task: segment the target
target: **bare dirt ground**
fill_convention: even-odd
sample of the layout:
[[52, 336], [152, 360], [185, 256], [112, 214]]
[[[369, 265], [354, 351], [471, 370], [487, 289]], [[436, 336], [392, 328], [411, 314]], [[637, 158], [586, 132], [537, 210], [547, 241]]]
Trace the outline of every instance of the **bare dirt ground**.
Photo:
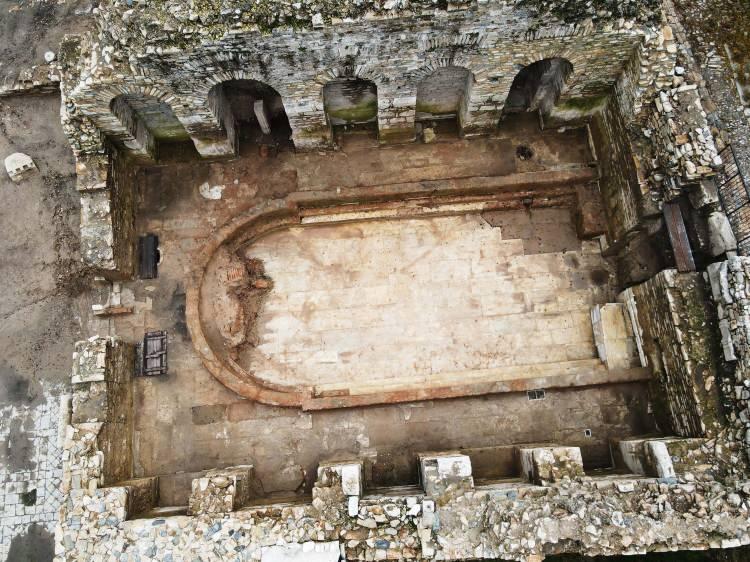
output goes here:
[[[68, 385], [72, 344], [82, 334], [77, 302], [83, 274], [78, 256], [78, 199], [75, 192], [73, 155], [59, 125], [59, 96], [52, 95], [0, 98], [0, 161], [17, 150], [33, 157], [39, 171], [22, 183], [13, 183], [2, 168], [0, 172], [0, 190], [3, 200], [0, 211], [0, 411], [4, 414], [0, 420], [0, 522], [0, 561], [51, 560], [52, 550], [51, 525], [41, 517], [56, 510], [54, 494], [43, 495], [46, 485], [54, 483], [58, 470], [47, 437], [39, 423], [57, 423], [53, 418], [42, 422], [39, 413], [57, 411], [53, 404]], [[12, 503], [17, 486], [37, 490], [38, 501], [21, 514]]]
[[81, 269], [78, 253], [78, 202], [74, 187], [74, 162], [72, 153], [57, 121], [59, 98], [55, 96], [0, 99], [0, 154], [4, 157], [16, 150], [31, 155], [40, 171], [20, 184], [13, 183], [3, 171], [0, 186], [5, 204], [0, 207], [0, 224], [3, 232], [0, 238], [0, 286], [2, 290], [0, 301], [0, 369], [6, 383], [0, 393], [0, 400], [33, 399], [37, 393], [36, 387], [42, 380], [58, 383], [67, 381], [70, 350], [66, 336], [78, 333], [80, 326], [70, 315], [72, 299], [79, 293]]
[[[0, 173], [0, 276], [0, 560], [45, 562], [52, 559], [54, 519], [60, 502], [59, 481], [61, 474], [60, 451], [57, 435], [60, 395], [67, 391], [72, 344], [84, 333], [78, 298], [84, 283], [78, 251], [79, 202], [74, 187], [74, 158], [59, 123], [59, 95], [0, 97], [0, 166], [5, 157], [17, 150], [32, 156], [39, 170], [34, 176], [19, 184], [12, 183], [3, 168]], [[0, 90], [32, 66], [45, 64], [44, 54], [49, 50], [57, 54], [62, 36], [86, 29], [96, 0], [0, 0]], [[24, 499], [22, 492], [34, 492]]]
[[89, 17], [93, 8], [99, 2], [90, 0], [68, 0], [61, 2], [49, 0], [0, 0], [0, 87], [5, 81], [14, 79], [22, 71], [33, 65], [45, 64], [44, 53], [50, 51], [57, 53], [60, 42], [66, 33], [75, 33], [84, 29], [90, 22]]
[[[693, 54], [700, 66], [701, 76], [713, 102], [706, 107], [712, 124], [721, 132], [720, 137], [722, 141], [733, 146], [740, 168], [750, 181], [750, 94], [750, 6], [750, 0], [674, 0], [676, 11], [683, 26]], [[744, 105], [741, 96], [742, 90], [744, 99]]]

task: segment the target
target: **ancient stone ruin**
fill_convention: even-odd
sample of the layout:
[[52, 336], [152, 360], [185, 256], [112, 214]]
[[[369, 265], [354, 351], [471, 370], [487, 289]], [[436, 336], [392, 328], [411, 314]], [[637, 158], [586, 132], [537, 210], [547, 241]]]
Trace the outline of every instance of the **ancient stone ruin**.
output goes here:
[[[75, 270], [76, 319], [81, 331], [60, 408], [60, 498], [54, 528], [54, 556], [57, 561], [178, 561], [569, 560], [706, 551], [707, 560], [750, 560], [750, 525], [750, 223], [744, 224], [750, 189], [741, 154], [731, 147], [684, 26], [671, 0], [568, 2], [531, 0], [185, 1], [102, 0], [25, 81], [19, 76], [1, 95], [44, 94], [59, 87], [62, 128], [75, 160], [75, 189], [80, 200], [80, 269]], [[49, 162], [14, 150], [4, 161], [16, 191], [46, 175]]]

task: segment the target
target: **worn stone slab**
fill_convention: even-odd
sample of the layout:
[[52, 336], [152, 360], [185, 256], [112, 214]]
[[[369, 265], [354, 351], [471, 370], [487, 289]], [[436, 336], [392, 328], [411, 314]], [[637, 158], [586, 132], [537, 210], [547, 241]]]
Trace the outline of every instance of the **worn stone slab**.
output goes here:
[[230, 513], [246, 505], [253, 495], [255, 487], [254, 476], [254, 469], [252, 465], [243, 465], [208, 471], [205, 475], [192, 481], [192, 492], [189, 499], [188, 512], [193, 515]]
[[341, 549], [338, 542], [334, 541], [324, 542], [310, 542], [300, 544], [294, 543], [290, 544], [265, 547], [261, 550], [261, 562], [339, 562], [341, 554]]
[[450, 489], [471, 490], [474, 486], [471, 461], [468, 456], [455, 452], [439, 452], [437, 453], [421, 453], [417, 455], [420, 471], [420, 481], [426, 494], [432, 496], [439, 496], [445, 493]]
[[518, 454], [522, 476], [531, 482], [542, 485], [560, 481], [564, 479], [575, 479], [584, 475], [581, 451], [579, 447], [568, 447], [551, 445], [553, 446], [527, 447], [519, 447]]

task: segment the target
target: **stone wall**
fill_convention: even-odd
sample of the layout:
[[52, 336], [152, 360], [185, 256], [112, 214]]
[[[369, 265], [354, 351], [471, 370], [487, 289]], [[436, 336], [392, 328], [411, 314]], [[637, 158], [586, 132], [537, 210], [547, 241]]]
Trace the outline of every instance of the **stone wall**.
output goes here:
[[133, 345], [124, 343], [118, 338], [96, 336], [77, 343], [73, 358], [71, 417], [66, 433], [63, 488], [65, 492], [76, 490], [92, 490], [131, 478], [133, 467], [132, 417], [133, 412], [132, 378], [134, 371], [135, 351]]
[[[363, 491], [361, 462], [340, 461], [320, 464], [311, 502], [269, 504], [262, 497], [262, 486], [252, 484], [252, 467], [232, 467], [211, 472], [193, 481], [192, 516], [174, 515], [150, 511], [156, 504], [156, 478], [130, 480], [131, 460], [127, 439], [133, 404], [128, 389], [133, 368], [133, 349], [116, 338], [95, 337], [77, 344], [74, 356], [72, 414], [66, 437], [64, 475], [66, 496], [56, 536], [57, 560], [143, 559], [260, 560], [307, 560], [306, 553], [335, 553], [335, 544], [345, 560], [459, 560], [500, 559], [537, 562], [549, 555], [563, 553], [607, 555], [690, 549], [727, 548], [750, 544], [750, 483], [718, 471], [717, 439], [636, 439], [627, 449], [641, 464], [629, 475], [590, 477], [583, 472], [580, 448], [530, 445], [517, 447], [518, 471], [528, 473], [529, 482], [518, 480], [482, 486], [475, 485], [469, 458], [457, 452], [427, 453], [418, 456], [422, 488], [379, 495]], [[680, 275], [667, 271], [634, 292], [646, 340], [654, 334], [680, 342], [663, 360], [669, 366], [685, 345], [700, 349], [707, 321], [694, 313], [684, 316], [690, 295], [697, 295], [697, 275]], [[689, 336], [681, 341], [674, 334], [683, 329]], [[679, 389], [668, 389], [670, 399]], [[696, 373], [687, 369], [681, 377]], [[656, 478], [642, 476], [654, 471]]]
[[[591, 478], [582, 474], [579, 450], [548, 447], [542, 450], [558, 452], [543, 457], [544, 471], [559, 476], [543, 486], [519, 481], [475, 488], [468, 458], [458, 454], [423, 456], [425, 490], [358, 496], [361, 490], [356, 471], [350, 474], [343, 468], [357, 465], [329, 463], [320, 468], [311, 503], [259, 505], [225, 513], [202, 513], [192, 517], [158, 515], [133, 519], [133, 496], [148, 490], [148, 485], [128, 482], [116, 487], [72, 490], [64, 507], [57, 535], [58, 560], [141, 559], [261, 560], [309, 560], [305, 553], [334, 551], [335, 544], [345, 560], [464, 560], [497, 559], [536, 562], [551, 554], [584, 552], [589, 555], [629, 554], [680, 549], [726, 548], [749, 544], [748, 525], [750, 483], [723, 484], [700, 472], [688, 472], [659, 479], [633, 475]], [[447, 462], [441, 472], [438, 458]]]
[[590, 124], [592, 136], [597, 152], [600, 174], [599, 184], [608, 222], [610, 239], [613, 243], [625, 239], [626, 234], [639, 224], [641, 214], [641, 202], [644, 196], [640, 189], [639, 172], [638, 166], [633, 154], [633, 148], [630, 138], [630, 133], [617, 98], [613, 96], [609, 98], [604, 108], [593, 117]]
[[[323, 102], [323, 86], [340, 77], [359, 77], [375, 82], [378, 92], [378, 123], [381, 139], [414, 138], [414, 118], [418, 83], [431, 69], [460, 65], [474, 74], [474, 80], [463, 123], [466, 134], [487, 133], [495, 129], [512, 82], [520, 68], [543, 58], [562, 57], [572, 62], [573, 71], [562, 94], [560, 104], [577, 99], [599, 99], [606, 96], [627, 62], [643, 40], [643, 30], [632, 25], [598, 30], [557, 23], [545, 25], [530, 19], [528, 13], [510, 4], [497, 0], [420, 18], [406, 13], [397, 18], [344, 21], [321, 28], [279, 28], [264, 36], [251, 27], [217, 27], [211, 40], [193, 48], [184, 47], [196, 37], [168, 30], [154, 34], [139, 6], [126, 23], [117, 20], [113, 9], [100, 9], [103, 37], [97, 45], [82, 41], [81, 59], [76, 68], [69, 68], [63, 83], [70, 111], [88, 117], [105, 135], [126, 145], [137, 140], [110, 112], [110, 101], [120, 93], [146, 94], [170, 105], [203, 155], [215, 155], [227, 150], [226, 135], [208, 101], [210, 87], [225, 80], [247, 78], [266, 82], [280, 93], [292, 126], [295, 145], [299, 149], [327, 146], [331, 139]], [[147, 35], [145, 45], [131, 33], [139, 25]]]
[[732, 375], [723, 380], [723, 392], [729, 399], [732, 411], [729, 416], [730, 428], [735, 441], [744, 445], [746, 453], [750, 454], [750, 354], [750, 287], [747, 282], [750, 277], [750, 257], [733, 257], [726, 261], [712, 264], [708, 269], [713, 299], [717, 306], [723, 356]]
[[111, 278], [131, 278], [134, 274], [136, 265], [135, 200], [135, 186], [138, 169], [125, 153], [110, 150], [108, 154], [80, 155], [77, 159], [77, 188], [81, 195], [81, 253], [84, 261], [96, 271]]
[[652, 176], [652, 182], [660, 184], [666, 174], [675, 180], [662, 187], [668, 196], [680, 195], [680, 186], [693, 184], [714, 176], [715, 170], [722, 164], [709, 127], [696, 84], [683, 84], [683, 68], [674, 79], [679, 85], [669, 89], [661, 90], [655, 99], [654, 106], [648, 121], [649, 128], [644, 131], [648, 136], [653, 138], [653, 149], [662, 173]]
[[[600, 159], [601, 189], [608, 212], [611, 242], [619, 242], [643, 226], [643, 216], [656, 217], [661, 194], [647, 179], [666, 175], [650, 147], [652, 140], [637, 126], [668, 88], [681, 87], [675, 70], [677, 47], [670, 27], [660, 24], [653, 9], [598, 11], [594, 21], [577, 21], [554, 3], [490, 1], [449, 3], [447, 11], [419, 2], [407, 7], [397, 3], [362, 3], [358, 9], [368, 13], [367, 19], [309, 14], [300, 20], [279, 6], [261, 14], [254, 8], [205, 12], [203, 7], [138, 6], [128, 9], [118, 3], [107, 3], [98, 11], [99, 38], [67, 39], [61, 53], [64, 104], [63, 121], [76, 153], [102, 154], [104, 138], [137, 158], [157, 158], [158, 145], [142, 117], [113, 99], [147, 99], [160, 109], [158, 119], [171, 112], [204, 157], [234, 154], [238, 143], [230, 106], [224, 102], [216, 85], [232, 79], [257, 79], [279, 92], [292, 129], [292, 138], [298, 150], [332, 146], [331, 121], [324, 104], [324, 88], [343, 78], [363, 78], [377, 87], [377, 124], [381, 142], [414, 140], [419, 84], [430, 74], [465, 69], [472, 76], [458, 114], [463, 135], [491, 134], [499, 123], [512, 82], [521, 68], [539, 60], [558, 57], [571, 62], [573, 69], [547, 121], [548, 126], [592, 120], [592, 137]], [[128, 232], [130, 208], [126, 189], [87, 196], [84, 231], [85, 259], [97, 268], [128, 276], [133, 244]], [[437, 84], [430, 100], [456, 97], [452, 87]], [[112, 230], [112, 255], [94, 239], [107, 239], [106, 230]], [[348, 11], [351, 7], [326, 5], [320, 12]], [[107, 216], [107, 198], [112, 206], [121, 216]], [[259, 22], [273, 16], [274, 24], [269, 28]], [[705, 141], [713, 163], [710, 134]], [[618, 21], [614, 13], [629, 13]], [[299, 11], [311, 8], [302, 2]]]
[[685, 437], [716, 436], [722, 428], [721, 400], [719, 393], [719, 370], [716, 362], [713, 313], [707, 301], [707, 295], [702, 277], [696, 273], [679, 273], [668, 268], [647, 281], [630, 289], [637, 308], [637, 320], [642, 334], [643, 348], [655, 375], [655, 385], [652, 395], [661, 431]]

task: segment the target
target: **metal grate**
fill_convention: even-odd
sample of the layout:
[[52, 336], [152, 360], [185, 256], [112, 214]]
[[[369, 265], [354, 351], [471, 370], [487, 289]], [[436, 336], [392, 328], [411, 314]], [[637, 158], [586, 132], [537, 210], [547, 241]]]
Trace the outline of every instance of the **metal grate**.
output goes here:
[[719, 153], [724, 163], [723, 171], [718, 176], [719, 182], [718, 191], [722, 207], [729, 220], [738, 243], [738, 252], [743, 255], [750, 255], [750, 188], [740, 169], [732, 146], [728, 145]]
[[167, 335], [166, 331], [157, 331], [153, 332], [147, 332], [144, 336], [141, 348], [142, 357], [140, 358], [141, 376], [152, 376], [165, 375], [167, 372]]
[[545, 394], [546, 394], [544, 389], [535, 389], [533, 390], [528, 390], [527, 392], [528, 400], [532, 401], [537, 400], [542, 400], [545, 398]]

